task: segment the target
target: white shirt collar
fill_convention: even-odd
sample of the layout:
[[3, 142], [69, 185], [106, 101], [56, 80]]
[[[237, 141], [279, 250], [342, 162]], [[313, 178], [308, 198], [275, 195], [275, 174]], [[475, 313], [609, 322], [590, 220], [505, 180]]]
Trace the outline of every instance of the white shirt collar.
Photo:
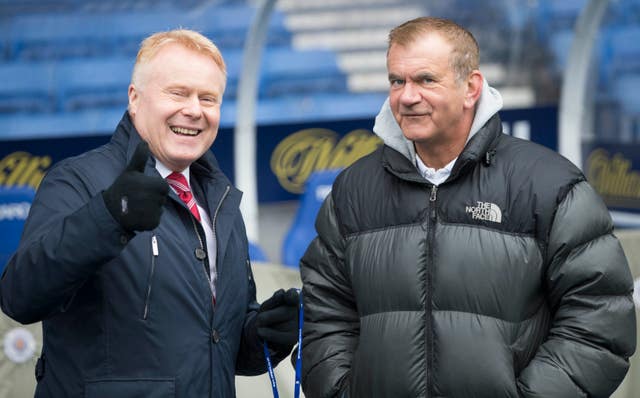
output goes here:
[[[173, 172], [174, 171], [168, 168], [168, 167], [158, 160], [156, 159], [155, 165], [157, 170], [163, 179], [166, 179], [167, 176]], [[190, 181], [189, 176], [190, 178], [190, 170], [188, 166], [187, 168], [179, 172], [186, 178], [186, 181]]]
[[424, 178], [435, 185], [439, 185], [444, 182], [448, 178], [451, 173], [454, 164], [457, 159], [457, 157], [450, 162], [442, 168], [436, 170], [436, 169], [426, 166], [416, 153], [416, 165], [419, 171]]

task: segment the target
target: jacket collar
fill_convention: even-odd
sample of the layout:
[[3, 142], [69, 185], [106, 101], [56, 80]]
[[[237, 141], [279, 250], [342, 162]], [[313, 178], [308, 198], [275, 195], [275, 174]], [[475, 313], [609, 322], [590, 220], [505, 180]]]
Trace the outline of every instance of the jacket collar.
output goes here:
[[[235, 188], [219, 167], [218, 163], [212, 152], [208, 150], [189, 167], [193, 178], [196, 182], [195, 186], [206, 200], [206, 204], [213, 219], [214, 212], [218, 212], [216, 223], [216, 236], [218, 247], [218, 255], [223, 258], [233, 226], [238, 215], [242, 192]], [[112, 143], [122, 150], [125, 156], [123, 167], [128, 164], [137, 146], [142, 140], [134, 126], [128, 112], [125, 112], [112, 137]], [[150, 156], [145, 169], [145, 174], [158, 173], [155, 167], [155, 159]], [[170, 196], [180, 203], [175, 193], [171, 192]]]
[[[502, 124], [498, 114], [494, 114], [467, 143], [463, 151], [459, 156], [454, 165], [451, 174], [447, 180], [450, 181], [457, 178], [471, 169], [472, 166], [481, 161], [490, 166], [494, 155], [496, 147], [502, 134]], [[394, 148], [385, 144], [382, 149], [382, 165], [389, 171], [400, 178], [410, 181], [424, 183], [428, 183], [422, 176], [413, 162], [402, 153], [398, 151]]]
[[[111, 140], [114, 144], [124, 152], [125, 156], [125, 165], [129, 163], [138, 145], [142, 140], [133, 123], [128, 112], [126, 110], [119, 123]], [[190, 166], [191, 172], [200, 177], [205, 176], [212, 176], [216, 179], [223, 179], [230, 184], [227, 178], [220, 169], [217, 161], [212, 152], [208, 150]], [[147, 163], [147, 168], [151, 167], [155, 167], [155, 160], [151, 155]]]

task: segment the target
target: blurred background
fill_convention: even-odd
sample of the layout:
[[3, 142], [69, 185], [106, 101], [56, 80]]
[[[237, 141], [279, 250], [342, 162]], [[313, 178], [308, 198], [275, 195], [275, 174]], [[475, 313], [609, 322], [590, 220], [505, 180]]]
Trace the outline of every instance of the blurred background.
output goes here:
[[[501, 115], [506, 133], [540, 143], [562, 153], [579, 166], [609, 206], [635, 278], [640, 277], [640, 55], [640, 0], [449, 0], [263, 0], [0, 0], [0, 271], [15, 248], [33, 193], [44, 175], [54, 162], [106, 143], [127, 106], [127, 86], [140, 41], [153, 32], [181, 27], [201, 31], [219, 46], [227, 63], [228, 81], [223, 103], [221, 129], [212, 149], [225, 172], [245, 193], [243, 212], [247, 222], [259, 293], [298, 284], [297, 262], [315, 233], [312, 222], [338, 171], [381, 144], [371, 131], [375, 116], [387, 95], [386, 51], [388, 30], [405, 21], [425, 14], [449, 18], [468, 28], [476, 36], [481, 48], [481, 70], [490, 84], [501, 91], [505, 105]], [[20, 380], [10, 374], [26, 374], [26, 389], [33, 392], [32, 363], [17, 366], [0, 351], [0, 397], [10, 391], [7, 380]], [[271, 397], [267, 377], [238, 379], [238, 397]], [[616, 397], [640, 397], [640, 375], [627, 378]], [[278, 369], [282, 392], [290, 391], [294, 382], [288, 362]], [[17, 326], [4, 319], [0, 325], [0, 337]], [[257, 75], [242, 75], [255, 68]], [[255, 78], [255, 87], [245, 83]], [[260, 31], [260, 17], [266, 21]]]

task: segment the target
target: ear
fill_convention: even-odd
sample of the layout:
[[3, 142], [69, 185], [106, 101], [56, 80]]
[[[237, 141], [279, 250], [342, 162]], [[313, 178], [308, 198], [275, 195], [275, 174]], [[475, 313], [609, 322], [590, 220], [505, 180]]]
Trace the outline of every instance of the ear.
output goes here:
[[137, 111], [138, 104], [140, 99], [139, 94], [134, 84], [130, 84], [128, 88], [128, 101], [129, 99], [128, 107], [129, 113], [131, 117], [134, 117]]
[[464, 103], [464, 107], [469, 109], [474, 108], [476, 104], [479, 99], [482, 92], [483, 82], [484, 79], [482, 75], [478, 70], [473, 70], [470, 74], [467, 79], [466, 84], [466, 90]]

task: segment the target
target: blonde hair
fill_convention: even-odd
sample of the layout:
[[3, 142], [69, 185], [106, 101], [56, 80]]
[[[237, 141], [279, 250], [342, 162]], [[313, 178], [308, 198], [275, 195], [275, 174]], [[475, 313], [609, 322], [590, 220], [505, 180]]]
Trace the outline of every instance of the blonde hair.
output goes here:
[[174, 30], [155, 33], [143, 40], [137, 55], [131, 78], [131, 84], [139, 84], [141, 65], [145, 64], [156, 55], [163, 46], [173, 43], [179, 44], [189, 49], [210, 57], [215, 62], [222, 72], [226, 79], [226, 66], [220, 50], [213, 42], [203, 35], [195, 31], [184, 29], [178, 29]]
[[388, 41], [388, 50], [395, 44], [402, 46], [408, 45], [418, 39], [423, 35], [429, 33], [438, 33], [448, 42], [453, 46], [452, 53], [449, 62], [454, 71], [459, 82], [463, 81], [472, 71], [479, 68], [479, 47], [477, 42], [473, 35], [467, 30], [454, 22], [446, 19], [434, 17], [420, 17], [415, 19], [408, 21], [392, 29], [389, 34]]

